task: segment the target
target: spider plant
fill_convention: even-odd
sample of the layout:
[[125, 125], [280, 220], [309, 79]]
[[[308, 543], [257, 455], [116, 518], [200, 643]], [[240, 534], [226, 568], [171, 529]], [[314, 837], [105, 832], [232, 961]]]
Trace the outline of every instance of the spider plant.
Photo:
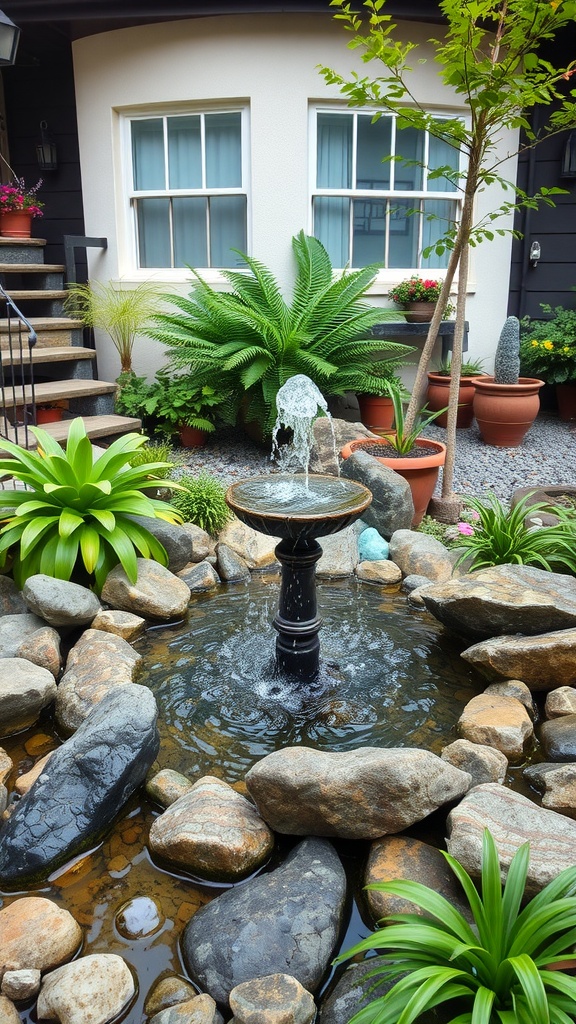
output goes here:
[[373, 949], [379, 951], [369, 976], [397, 982], [383, 996], [377, 997], [352, 1017], [350, 1024], [411, 1024], [432, 1008], [446, 1004], [451, 1024], [572, 1024], [576, 1015], [576, 980], [557, 968], [564, 960], [575, 966], [576, 920], [576, 866], [564, 870], [521, 910], [529, 862], [529, 842], [517, 849], [509, 868], [506, 883], [502, 888], [497, 848], [493, 836], [486, 829], [483, 838], [481, 884], [478, 889], [459, 861], [444, 852], [446, 860], [461, 885], [470, 908], [472, 924], [451, 903], [435, 891], [420, 883], [405, 880], [376, 883], [368, 887], [410, 900], [425, 912], [426, 917], [408, 913], [392, 914], [384, 920], [388, 923], [337, 959], [342, 960]]
[[[498, 564], [510, 563], [534, 566], [548, 571], [576, 573], [576, 519], [573, 513], [560, 507], [551, 508], [543, 503], [535, 503], [528, 495], [508, 510], [491, 491], [487, 496], [487, 503], [474, 498], [467, 498], [467, 505], [478, 513], [479, 519], [473, 526], [473, 534], [460, 538], [459, 545], [463, 550], [457, 561], [457, 565], [471, 556], [470, 570], [474, 570]], [[526, 526], [526, 517], [544, 509], [548, 512], [552, 511], [560, 520], [557, 526]]]

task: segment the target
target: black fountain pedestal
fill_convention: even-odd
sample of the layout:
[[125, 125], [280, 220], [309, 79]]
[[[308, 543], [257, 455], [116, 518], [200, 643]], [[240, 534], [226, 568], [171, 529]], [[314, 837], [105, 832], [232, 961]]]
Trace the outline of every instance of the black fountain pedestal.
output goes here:
[[322, 547], [315, 539], [296, 543], [283, 539], [275, 549], [276, 556], [281, 565], [282, 578], [278, 611], [272, 623], [278, 633], [276, 644], [276, 671], [305, 680], [312, 680], [318, 675], [320, 654], [319, 631], [323, 621], [317, 614], [315, 567], [322, 554]]

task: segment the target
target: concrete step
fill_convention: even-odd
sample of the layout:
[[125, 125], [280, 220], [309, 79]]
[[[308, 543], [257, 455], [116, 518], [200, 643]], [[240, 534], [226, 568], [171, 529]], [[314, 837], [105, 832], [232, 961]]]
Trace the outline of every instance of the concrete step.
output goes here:
[[20, 302], [30, 301], [61, 300], [65, 299], [68, 293], [63, 289], [28, 289], [24, 290], [10, 290], [10, 298], [17, 304]]
[[[131, 432], [140, 432], [142, 422], [138, 419], [114, 415], [82, 416], [88, 437], [92, 440], [99, 438], [110, 438]], [[46, 424], [41, 427], [59, 443], [66, 444], [71, 419]], [[22, 425], [16, 432], [12, 427], [9, 432], [8, 439], [23, 446], [26, 440], [28, 449], [35, 449], [37, 442], [29, 428], [27, 433]]]
[[[55, 362], [64, 362], [76, 360], [96, 360], [96, 350], [74, 345], [64, 346], [37, 346], [31, 350], [32, 364], [49, 364]], [[3, 366], [20, 364], [19, 353], [6, 351], [1, 355], [1, 362]], [[28, 355], [26, 351], [23, 362], [25, 366], [28, 361]]]
[[[73, 379], [58, 381], [40, 382], [35, 385], [35, 395], [36, 405], [50, 404], [57, 401], [83, 399], [95, 396], [114, 395], [118, 387], [116, 383], [95, 380]], [[15, 387], [9, 386], [5, 389], [7, 401], [13, 405], [13, 393], [17, 405], [31, 403], [32, 393], [30, 385], [16, 385]]]
[[[0, 273], [11, 274], [27, 274], [50, 273], [64, 273], [65, 269], [64, 265], [37, 263], [12, 263], [0, 263]], [[0, 249], [0, 256], [2, 255]]]
[[[36, 317], [32, 316], [28, 318], [37, 335], [36, 348], [69, 345], [76, 343], [81, 344], [82, 339], [83, 325], [81, 320], [67, 317]], [[5, 349], [9, 347], [8, 332], [8, 320], [0, 317], [0, 349]], [[10, 322], [13, 345], [17, 343], [19, 334], [19, 321], [12, 318]], [[26, 343], [27, 332], [22, 324], [22, 332], [23, 342]]]

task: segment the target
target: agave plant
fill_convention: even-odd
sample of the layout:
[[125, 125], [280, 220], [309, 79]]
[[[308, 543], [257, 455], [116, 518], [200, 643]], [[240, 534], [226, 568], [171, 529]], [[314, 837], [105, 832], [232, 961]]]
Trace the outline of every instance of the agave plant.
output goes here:
[[0, 448], [11, 456], [2, 460], [3, 471], [25, 484], [27, 490], [3, 491], [1, 502], [3, 509], [13, 508], [15, 513], [3, 515], [5, 521], [0, 532], [0, 558], [4, 566], [10, 558], [14, 580], [20, 588], [31, 574], [40, 573], [66, 580], [86, 574], [99, 593], [110, 570], [120, 562], [131, 582], [137, 580], [137, 553], [166, 565], [168, 560], [165, 549], [149, 531], [130, 517], [138, 515], [160, 518], [172, 522], [181, 522], [180, 513], [163, 501], [146, 497], [141, 491], [162, 482], [153, 475], [170, 467], [166, 462], [149, 462], [143, 465], [129, 466], [133, 455], [148, 441], [144, 435], [128, 434], [118, 439], [94, 462], [93, 450], [80, 417], [71, 422], [66, 451], [44, 430], [31, 428], [38, 441], [37, 451], [29, 452], [6, 440], [0, 441]]
[[[373, 383], [380, 382], [378, 367], [391, 360], [396, 366], [412, 348], [408, 346], [366, 337], [376, 323], [399, 316], [359, 301], [375, 278], [379, 264], [335, 276], [329, 257], [321, 242], [301, 231], [292, 241], [297, 264], [297, 275], [291, 305], [284, 300], [278, 282], [264, 265], [245, 254], [239, 253], [245, 269], [221, 271], [233, 290], [225, 293], [214, 289], [193, 269], [195, 280], [190, 299], [175, 295], [164, 296], [177, 310], [153, 316], [154, 327], [146, 332], [167, 345], [172, 366], [191, 370], [197, 383], [234, 392], [239, 402], [246, 392], [245, 419], [259, 421], [265, 435], [271, 434], [276, 418], [276, 394], [287, 379], [297, 374], [308, 375], [325, 395], [339, 395], [348, 390], [371, 392]], [[373, 353], [384, 353], [375, 363]]]
[[529, 843], [522, 844], [512, 859], [503, 890], [496, 845], [488, 829], [484, 833], [480, 890], [457, 860], [444, 852], [445, 858], [462, 887], [470, 909], [472, 924], [437, 892], [417, 882], [401, 880], [373, 884], [367, 887], [407, 899], [423, 910], [425, 917], [409, 913], [390, 915], [386, 925], [342, 955], [339, 960], [373, 949], [380, 953], [369, 976], [397, 982], [382, 996], [374, 999], [351, 1019], [350, 1024], [411, 1024], [432, 1008], [447, 1004], [449, 1024], [572, 1024], [576, 1015], [576, 980], [557, 968], [564, 962], [576, 967], [574, 951], [576, 936], [576, 866], [564, 870], [521, 910], [529, 862]]

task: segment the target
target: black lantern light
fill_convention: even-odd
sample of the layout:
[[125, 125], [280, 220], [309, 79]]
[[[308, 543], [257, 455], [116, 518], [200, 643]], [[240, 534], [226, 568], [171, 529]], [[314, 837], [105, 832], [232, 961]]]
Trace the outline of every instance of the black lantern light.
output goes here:
[[561, 178], [576, 178], [576, 131], [571, 132], [566, 141], [563, 153], [561, 170], [560, 175]]
[[7, 66], [15, 63], [20, 33], [20, 29], [0, 10], [0, 66]]
[[39, 167], [43, 172], [57, 170], [57, 149], [55, 143], [48, 133], [48, 127], [47, 123], [44, 119], [40, 124], [41, 140], [36, 146], [37, 160]]

